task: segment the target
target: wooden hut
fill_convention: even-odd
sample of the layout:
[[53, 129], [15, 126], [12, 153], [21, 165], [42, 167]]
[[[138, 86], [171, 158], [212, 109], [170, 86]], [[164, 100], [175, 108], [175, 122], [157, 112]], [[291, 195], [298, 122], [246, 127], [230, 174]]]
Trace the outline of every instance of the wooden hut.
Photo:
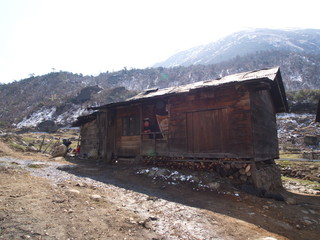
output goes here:
[[[279, 157], [276, 120], [276, 113], [286, 112], [288, 108], [285, 92], [279, 67], [261, 70], [236, 74], [224, 77], [220, 79], [203, 81], [181, 86], [159, 89], [149, 89], [123, 102], [114, 103], [94, 108], [97, 112], [95, 125], [97, 130], [98, 148], [98, 156], [109, 161], [113, 158], [143, 158], [149, 156], [163, 157], [161, 159], [185, 161], [238, 161], [242, 163], [250, 163], [259, 170], [258, 162], [265, 163]], [[147, 120], [151, 126], [146, 130], [144, 124]], [[82, 141], [85, 141], [85, 136], [82, 136]]]

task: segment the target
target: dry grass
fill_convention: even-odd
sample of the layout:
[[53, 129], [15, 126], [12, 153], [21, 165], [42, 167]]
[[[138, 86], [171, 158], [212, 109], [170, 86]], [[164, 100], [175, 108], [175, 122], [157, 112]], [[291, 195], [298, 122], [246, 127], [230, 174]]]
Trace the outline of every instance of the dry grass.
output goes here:
[[299, 159], [303, 158], [302, 155], [303, 154], [292, 154], [284, 153], [280, 153], [280, 158], [295, 159]]

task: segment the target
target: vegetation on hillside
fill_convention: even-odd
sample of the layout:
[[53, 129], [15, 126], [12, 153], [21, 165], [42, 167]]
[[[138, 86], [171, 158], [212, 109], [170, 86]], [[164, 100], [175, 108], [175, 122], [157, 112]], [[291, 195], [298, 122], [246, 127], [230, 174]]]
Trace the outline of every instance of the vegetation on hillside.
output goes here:
[[316, 113], [317, 109], [317, 105], [320, 98], [320, 89], [310, 90], [312, 89], [304, 89], [298, 91], [288, 92], [287, 95], [289, 105], [291, 112], [298, 113]]
[[[293, 111], [299, 111], [305, 109], [312, 111], [315, 109], [317, 94], [312, 94], [307, 91], [303, 92], [295, 92], [301, 90], [316, 89], [320, 89], [320, 55], [305, 54], [280, 51], [266, 51], [235, 58], [228, 61], [210, 65], [194, 65], [187, 67], [162, 68], [164, 67], [141, 69], [125, 69], [115, 72], [108, 72], [102, 73], [97, 76], [85, 76], [81, 74], [75, 74], [68, 72], [53, 72], [40, 76], [35, 76], [16, 82], [0, 85], [0, 127], [8, 126], [13, 123], [17, 123], [34, 113], [43, 109], [56, 108], [55, 114], [58, 115], [67, 112], [74, 112], [78, 109], [101, 105], [113, 102], [121, 101], [131, 96], [140, 91], [151, 88], [162, 88], [181, 85], [204, 80], [215, 79], [231, 74], [276, 66], [280, 66], [283, 79], [287, 92], [294, 92], [287, 95]], [[303, 102], [303, 106], [299, 108], [301, 99]], [[308, 97], [301, 97], [304, 93]]]

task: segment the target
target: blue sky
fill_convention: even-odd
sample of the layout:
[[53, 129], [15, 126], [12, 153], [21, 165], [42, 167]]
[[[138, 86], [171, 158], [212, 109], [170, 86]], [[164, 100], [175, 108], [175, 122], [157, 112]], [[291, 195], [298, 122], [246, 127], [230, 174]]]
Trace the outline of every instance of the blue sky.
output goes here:
[[319, 9], [320, 1], [316, 0], [293, 1], [281, 0], [258, 1], [248, 0], [226, 0], [222, 1], [204, 0], [93, 0], [0, 0], [0, 82], [5, 83], [26, 78], [31, 74], [39, 75], [51, 72], [52, 69], [94, 75], [107, 71], [114, 71], [125, 68], [145, 68], [165, 59], [177, 52], [195, 46], [215, 41], [233, 32], [249, 28], [315, 28], [320, 29]]

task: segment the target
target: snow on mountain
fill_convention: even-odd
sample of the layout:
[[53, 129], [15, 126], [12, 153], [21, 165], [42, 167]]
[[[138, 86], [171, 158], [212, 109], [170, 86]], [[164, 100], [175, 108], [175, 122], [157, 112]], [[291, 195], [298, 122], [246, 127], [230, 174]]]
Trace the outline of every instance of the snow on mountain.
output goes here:
[[18, 128], [30, 127], [34, 127], [36, 126], [42, 122], [47, 120], [51, 120], [53, 121], [58, 125], [64, 126], [70, 124], [76, 120], [78, 116], [89, 114], [93, 111], [86, 110], [88, 109], [86, 108], [81, 107], [81, 105], [72, 105], [72, 107], [68, 110], [59, 115], [57, 115], [56, 111], [56, 107], [48, 108], [44, 107], [35, 112], [34, 112], [29, 116], [24, 117], [24, 119], [15, 126]]
[[311, 29], [295, 30], [281, 30], [259, 29], [253, 29], [255, 30], [250, 30], [238, 32], [221, 39], [219, 41], [196, 47], [180, 52], [172, 56], [163, 62], [155, 64], [154, 67], [158, 67], [160, 66], [164, 67], [187, 66], [197, 64], [212, 64], [217, 63], [231, 59], [237, 56], [243, 56], [261, 51], [281, 50], [293, 52], [300, 52], [316, 54], [320, 54], [320, 30]]
[[35, 126], [42, 122], [43, 121], [47, 120], [51, 120], [53, 115], [56, 110], [56, 109], [54, 106], [53, 108], [45, 109], [47, 108], [42, 108], [39, 110], [35, 112], [30, 116], [26, 116], [23, 120], [16, 125], [18, 128]]

